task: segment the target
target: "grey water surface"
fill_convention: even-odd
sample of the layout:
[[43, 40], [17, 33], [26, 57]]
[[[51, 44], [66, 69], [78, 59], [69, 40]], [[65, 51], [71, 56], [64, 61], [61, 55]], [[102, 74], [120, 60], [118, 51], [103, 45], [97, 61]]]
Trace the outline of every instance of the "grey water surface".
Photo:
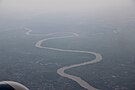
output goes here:
[[[92, 52], [100, 53], [102, 56], [102, 61], [97, 63], [78, 67], [66, 70], [65, 72], [72, 75], [80, 77], [94, 87], [100, 90], [135, 90], [135, 27], [135, 0], [0, 0], [0, 81], [11, 80], [19, 82], [25, 85], [31, 90], [86, 90], [75, 82], [67, 78], [65, 78], [57, 74], [57, 70], [62, 67], [85, 62], [88, 61], [93, 60], [96, 56], [83, 53], [76, 53], [62, 52], [45, 49], [41, 49], [34, 46], [40, 40], [46, 38], [57, 37], [62, 36], [60, 37], [71, 35], [68, 33], [61, 33], [64, 32], [73, 32], [79, 34], [79, 37], [66, 38], [54, 39], [43, 42], [43, 46], [62, 49], [71, 50], [87, 51]], [[27, 30], [23, 28], [29, 28], [32, 30], [31, 34], [39, 34], [37, 35], [26, 35]], [[58, 34], [47, 36], [42, 35], [44, 34], [49, 34], [52, 33], [56, 33]]]

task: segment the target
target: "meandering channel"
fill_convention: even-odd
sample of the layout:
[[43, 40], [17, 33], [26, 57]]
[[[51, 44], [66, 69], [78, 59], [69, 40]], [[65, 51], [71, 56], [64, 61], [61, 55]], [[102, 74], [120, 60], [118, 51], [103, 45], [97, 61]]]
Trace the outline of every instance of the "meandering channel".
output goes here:
[[34, 34], [30, 33], [32, 32], [32, 30], [28, 28], [23, 28], [28, 31], [25, 33], [26, 35], [39, 36], [43, 35], [46, 36], [51, 36], [55, 35], [59, 33], [64, 33], [64, 34], [66, 33], [71, 34], [71, 35], [59, 37], [55, 37], [47, 38], [40, 40], [35, 44], [36, 47], [46, 49], [58, 51], [63, 52], [67, 52], [71, 53], [70, 52], [74, 53], [78, 53], [89, 54], [95, 55], [95, 59], [93, 60], [92, 60], [85, 62], [77, 64], [69, 65], [70, 66], [65, 66], [61, 68], [58, 69], [57, 72], [60, 76], [70, 79], [74, 81], [80, 85], [82, 87], [88, 90], [98, 90], [98, 89], [94, 87], [87, 82], [81, 78], [73, 75], [71, 75], [67, 73], [65, 73], [66, 70], [77, 67], [86, 65], [91, 64], [97, 63], [101, 61], [102, 59], [102, 58], [101, 54], [94, 52], [87, 51], [71, 50], [67, 50], [58, 48], [54, 48], [41, 45], [44, 44], [42, 43], [47, 41], [50, 40], [65, 38], [78, 37], [79, 35], [79, 34], [72, 32], [62, 32], [47, 34]]

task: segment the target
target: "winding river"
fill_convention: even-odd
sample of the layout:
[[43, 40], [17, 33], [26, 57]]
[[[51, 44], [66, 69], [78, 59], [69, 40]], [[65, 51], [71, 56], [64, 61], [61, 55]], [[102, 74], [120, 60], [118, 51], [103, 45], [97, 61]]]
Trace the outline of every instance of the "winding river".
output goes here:
[[65, 73], [66, 70], [77, 67], [86, 65], [91, 64], [97, 63], [101, 61], [102, 60], [102, 56], [98, 53], [87, 51], [72, 50], [68, 50], [56, 48], [46, 47], [48, 46], [43, 46], [42, 43], [47, 41], [50, 40], [65, 38], [68, 38], [79, 37], [79, 34], [72, 32], [62, 32], [47, 34], [31, 34], [32, 30], [28, 28], [23, 28], [28, 31], [24, 34], [28, 35], [37, 36], [42, 36], [40, 35], [45, 36], [52, 36], [60, 33], [67, 34], [65, 33], [70, 34], [71, 34], [71, 35], [59, 37], [56, 37], [46, 38], [39, 41], [35, 44], [36, 47], [46, 49], [58, 51], [63, 52], [67, 52], [71, 53], [70, 52], [74, 53], [78, 53], [89, 54], [95, 55], [96, 58], [93, 60], [92, 60], [85, 62], [77, 64], [69, 65], [70, 66], [65, 66], [61, 68], [58, 69], [57, 72], [60, 76], [70, 79], [74, 81], [80, 85], [82, 87], [88, 90], [98, 90], [98, 89], [94, 87], [84, 80], [79, 77], [72, 75], [71, 75], [67, 73]]

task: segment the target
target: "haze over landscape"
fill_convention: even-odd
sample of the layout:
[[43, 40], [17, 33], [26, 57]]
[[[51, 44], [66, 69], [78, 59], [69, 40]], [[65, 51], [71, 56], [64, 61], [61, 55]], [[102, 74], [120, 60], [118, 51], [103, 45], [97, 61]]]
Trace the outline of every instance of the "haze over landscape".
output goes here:
[[19, 82], [23, 84], [31, 90], [99, 90], [135, 90], [135, 27], [135, 0], [0, 0], [0, 69], [0, 81], [6, 80]]

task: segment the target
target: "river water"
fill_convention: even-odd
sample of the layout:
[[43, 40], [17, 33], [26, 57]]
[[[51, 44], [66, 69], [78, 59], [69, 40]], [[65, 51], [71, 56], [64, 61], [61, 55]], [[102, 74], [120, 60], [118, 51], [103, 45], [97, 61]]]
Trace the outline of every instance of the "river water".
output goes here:
[[[134, 44], [135, 22], [135, 0], [0, 0], [0, 53], [1, 59], [0, 68], [4, 68], [0, 73], [4, 74], [0, 76], [0, 80], [10, 80], [19, 81], [25, 84], [29, 88], [33, 90], [37, 90], [37, 88], [40, 90], [48, 89], [49, 90], [63, 90], [63, 86], [68, 87], [68, 90], [82, 90], [84, 89], [74, 82], [67, 79], [64, 79], [60, 76], [66, 74], [62, 72], [64, 66], [73, 66], [77, 64], [82, 63], [85, 58], [87, 62], [90, 57], [86, 55], [86, 56], [80, 55], [79, 59], [74, 59], [79, 56], [77, 55], [66, 55], [70, 53], [59, 54], [57, 57], [58, 51], [71, 52], [77, 51], [77, 52], [81, 51], [92, 52], [100, 53], [102, 56], [102, 61], [98, 64], [88, 65], [85, 67], [80, 67], [67, 70], [66, 73], [71, 73], [68, 75], [79, 76], [74, 78], [82, 77], [81, 78], [95, 88], [103, 90], [135, 90], [135, 78], [134, 80], [135, 70], [134, 64], [135, 56], [134, 58], [135, 50]], [[76, 33], [80, 36], [77, 38], [66, 39], [50, 40], [46, 41], [45, 45], [49, 46], [50, 50], [48, 52], [45, 48], [41, 50], [33, 46], [38, 41], [43, 39], [44, 35], [40, 36], [42, 33], [48, 34], [48, 38], [63, 37], [64, 35], [66, 36], [68, 34], [56, 34], [53, 36], [52, 33], [58, 33], [61, 32], [73, 32], [75, 35]], [[52, 63], [58, 63], [58, 66], [50, 66], [42, 66], [45, 62]], [[26, 33], [29, 34], [25, 36], [25, 32], [24, 28], [28, 28], [33, 29]], [[57, 69], [62, 68], [59, 72], [60, 75], [57, 74]], [[29, 33], [34, 33], [30, 37]], [[36, 77], [36, 81], [31, 79]], [[53, 48], [56, 52], [51, 51]], [[93, 56], [91, 60], [92, 60], [96, 57]], [[58, 61], [62, 59], [66, 61]], [[11, 72], [8, 68], [12, 68]], [[72, 58], [69, 61], [69, 56]], [[48, 79], [46, 75], [50, 78]], [[44, 45], [44, 42], [41, 43]], [[43, 60], [47, 57], [47, 59]], [[62, 58], [66, 57], [66, 59]], [[52, 35], [53, 37], [49, 36]]]

